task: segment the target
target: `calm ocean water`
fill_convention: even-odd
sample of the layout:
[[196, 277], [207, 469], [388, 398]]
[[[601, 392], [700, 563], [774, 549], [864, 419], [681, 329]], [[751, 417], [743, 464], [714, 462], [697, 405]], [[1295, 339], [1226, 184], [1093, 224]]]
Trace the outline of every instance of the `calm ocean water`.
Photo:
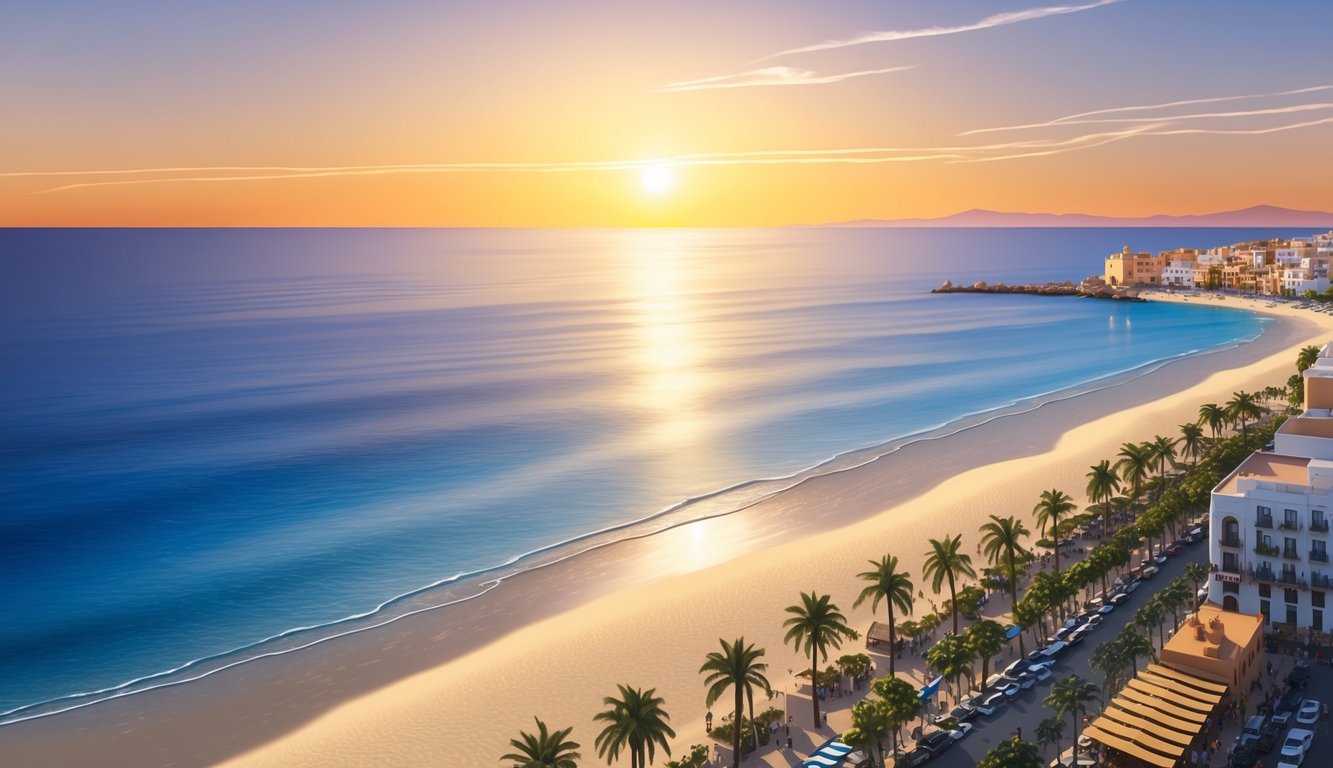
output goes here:
[[[1288, 232], [1223, 230], [792, 230], [692, 231], [174, 230], [0, 231], [5, 278], [0, 290], [0, 524], [0, 720], [20, 718], [186, 677], [476, 591], [476, 574], [509, 562], [511, 571], [559, 549], [511, 562], [523, 555], [598, 530], [604, 538], [685, 500], [761, 478], [777, 478], [952, 421], [1190, 353], [1256, 337], [1264, 321], [1250, 314], [1204, 307], [1009, 296], [933, 296], [926, 290], [942, 281], [1076, 279], [1101, 270], [1101, 258], [1124, 244], [1146, 250], [1219, 244]], [[709, 498], [712, 512], [741, 503], [762, 483]]]

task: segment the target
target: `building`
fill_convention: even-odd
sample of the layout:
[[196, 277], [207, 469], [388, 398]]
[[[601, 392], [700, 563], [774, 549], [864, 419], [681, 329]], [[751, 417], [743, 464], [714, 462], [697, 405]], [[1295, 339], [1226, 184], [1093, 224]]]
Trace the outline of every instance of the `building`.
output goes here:
[[1129, 246], [1124, 246], [1122, 252], [1109, 255], [1105, 260], [1104, 279], [1107, 284], [1112, 286], [1137, 285], [1160, 285], [1162, 272], [1167, 262], [1165, 254], [1157, 255], [1147, 252], [1132, 253]]
[[1185, 289], [1193, 289], [1195, 285], [1194, 273], [1195, 265], [1192, 261], [1172, 260], [1162, 271], [1160, 284]]
[[1162, 664], [1190, 675], [1227, 686], [1229, 695], [1235, 698], [1246, 698], [1253, 683], [1264, 666], [1262, 616], [1220, 610], [1217, 606], [1205, 604], [1198, 612], [1189, 616], [1176, 634], [1167, 641], [1159, 655]]
[[1326, 617], [1327, 595], [1333, 588], [1333, 570], [1329, 562], [1329, 522], [1333, 509], [1333, 343], [1325, 346], [1315, 364], [1304, 373], [1306, 409], [1302, 415], [1288, 419], [1276, 432], [1272, 450], [1255, 451], [1211, 492], [1210, 560], [1214, 567], [1209, 592], [1209, 601], [1228, 611], [1261, 615], [1267, 631], [1284, 630], [1295, 635], [1329, 631], [1333, 617]]

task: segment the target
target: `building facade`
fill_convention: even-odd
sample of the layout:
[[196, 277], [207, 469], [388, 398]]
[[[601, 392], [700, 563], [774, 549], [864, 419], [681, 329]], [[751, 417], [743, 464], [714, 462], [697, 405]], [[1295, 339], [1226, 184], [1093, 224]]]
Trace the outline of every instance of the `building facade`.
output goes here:
[[1266, 630], [1329, 632], [1333, 624], [1329, 595], [1333, 590], [1333, 568], [1330, 564], [1330, 520], [1333, 515], [1333, 344], [1325, 345], [1316, 364], [1304, 373], [1306, 409], [1302, 415], [1288, 419], [1277, 431], [1271, 449], [1254, 452], [1212, 491], [1210, 514], [1210, 559], [1213, 569], [1209, 584], [1209, 601], [1229, 611], [1262, 615]]

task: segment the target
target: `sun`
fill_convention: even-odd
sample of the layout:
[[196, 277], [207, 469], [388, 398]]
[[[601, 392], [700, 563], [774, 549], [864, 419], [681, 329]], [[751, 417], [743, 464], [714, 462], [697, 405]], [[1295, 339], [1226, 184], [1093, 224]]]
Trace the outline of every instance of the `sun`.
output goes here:
[[672, 185], [673, 177], [670, 167], [665, 164], [653, 164], [645, 167], [642, 172], [641, 181], [646, 192], [655, 196], [659, 196], [666, 193]]

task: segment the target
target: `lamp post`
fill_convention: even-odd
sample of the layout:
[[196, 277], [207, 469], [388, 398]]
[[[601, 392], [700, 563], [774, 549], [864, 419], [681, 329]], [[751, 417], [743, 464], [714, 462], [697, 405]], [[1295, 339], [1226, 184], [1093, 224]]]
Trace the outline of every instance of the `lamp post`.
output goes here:
[[711, 711], [707, 711], [705, 718], [706, 733], [711, 733], [713, 725], [712, 723], [713, 717]]

